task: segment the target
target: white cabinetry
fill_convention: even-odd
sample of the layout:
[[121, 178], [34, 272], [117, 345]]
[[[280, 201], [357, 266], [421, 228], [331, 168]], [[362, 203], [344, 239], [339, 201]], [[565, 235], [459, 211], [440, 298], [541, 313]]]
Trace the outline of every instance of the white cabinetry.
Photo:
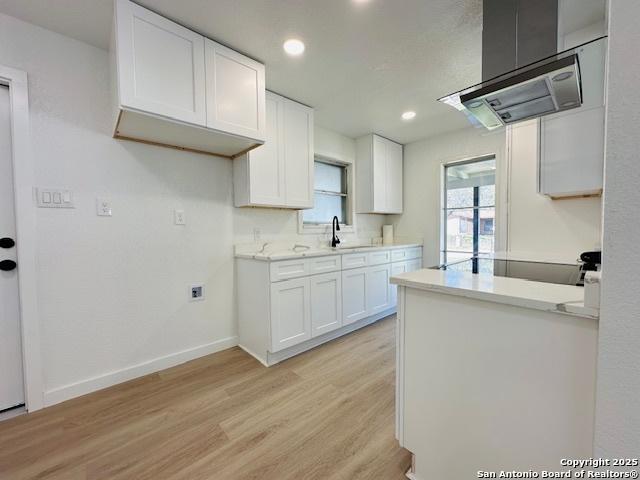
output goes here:
[[265, 140], [265, 74], [263, 65], [209, 39], [205, 39], [207, 127], [245, 137]]
[[604, 94], [606, 41], [604, 40], [581, 47], [578, 52], [582, 74], [583, 105], [579, 108], [541, 118], [539, 140], [539, 193], [555, 198], [601, 194], [603, 187], [605, 116], [605, 98]]
[[264, 106], [264, 66], [138, 5], [127, 0], [117, 0], [115, 4], [115, 23], [111, 41], [112, 83], [116, 117], [114, 137], [204, 153], [209, 153], [232, 158], [264, 142], [265, 131]]
[[312, 337], [316, 337], [323, 334], [334, 330], [342, 326], [342, 284], [340, 271], [318, 275], [310, 277], [311, 305], [311, 321]]
[[272, 338], [271, 351], [275, 352], [302, 342], [311, 338], [311, 301], [310, 284], [308, 278], [301, 278], [271, 284], [271, 320]]
[[234, 163], [234, 189], [235, 207], [253, 206], [289, 208], [313, 208], [314, 163], [313, 140], [313, 109], [267, 91], [266, 110], [267, 127], [265, 144], [238, 158]]
[[[400, 261], [392, 264], [391, 272], [391, 276], [394, 276], [418, 270], [422, 268], [422, 258], [417, 258], [413, 260], [404, 261]], [[390, 286], [390, 299], [392, 307], [397, 305], [397, 286], [392, 284]]]
[[391, 307], [390, 288], [389, 280], [391, 269], [391, 264], [386, 264], [378, 265], [368, 268], [366, 281], [367, 295], [367, 314], [372, 315], [379, 313]]
[[[365, 325], [393, 312], [395, 305], [395, 286], [390, 286], [389, 279], [393, 272], [400, 273], [420, 268], [422, 251], [421, 247], [384, 248], [347, 253], [309, 257], [299, 257], [278, 261], [265, 261], [242, 258], [237, 259], [238, 311], [240, 346], [265, 364], [270, 365]], [[393, 258], [408, 259], [401, 262], [392, 263]]]
[[343, 324], [348, 325], [366, 317], [368, 308], [367, 299], [367, 267], [348, 270], [342, 272], [342, 278], [343, 316]]
[[356, 206], [358, 213], [371, 213], [398, 214], [403, 212], [403, 147], [399, 144], [374, 134], [358, 138], [357, 143], [356, 176], [357, 192], [357, 201]]

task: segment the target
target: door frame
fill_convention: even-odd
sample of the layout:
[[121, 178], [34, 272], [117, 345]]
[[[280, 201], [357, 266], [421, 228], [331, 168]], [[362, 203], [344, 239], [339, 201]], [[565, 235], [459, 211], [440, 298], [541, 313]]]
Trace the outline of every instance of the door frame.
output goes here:
[[36, 237], [36, 213], [34, 205], [34, 168], [33, 155], [30, 137], [30, 125], [27, 76], [26, 72], [9, 67], [0, 64], [0, 84], [9, 87], [14, 193], [14, 202], [16, 225], [17, 262], [19, 266], [19, 299], [22, 342], [24, 387], [26, 410], [30, 412], [43, 408], [43, 382], [37, 289]]

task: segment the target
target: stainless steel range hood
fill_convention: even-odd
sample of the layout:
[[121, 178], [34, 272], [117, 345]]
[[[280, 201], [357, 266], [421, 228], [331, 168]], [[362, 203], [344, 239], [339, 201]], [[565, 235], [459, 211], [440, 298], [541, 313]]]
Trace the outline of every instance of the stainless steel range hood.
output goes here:
[[[580, 107], [584, 101], [583, 63], [598, 62], [598, 56], [606, 37], [602, 37], [569, 50], [556, 54], [557, 38], [557, 0], [545, 0], [538, 3], [525, 0], [485, 0], [483, 17], [485, 23], [483, 33], [483, 82], [439, 99], [466, 114], [471, 122], [490, 130], [522, 121]], [[499, 75], [495, 75], [496, 71], [509, 65], [513, 68]], [[593, 70], [592, 65], [586, 65], [586, 73]], [[526, 65], [518, 66], [527, 61]], [[532, 57], [537, 61], [530, 61]]]
[[490, 129], [549, 114], [578, 107], [582, 104], [580, 69], [578, 55], [572, 54], [525, 70], [512, 72], [503, 79], [485, 83], [460, 95], [460, 102], [481, 124]]

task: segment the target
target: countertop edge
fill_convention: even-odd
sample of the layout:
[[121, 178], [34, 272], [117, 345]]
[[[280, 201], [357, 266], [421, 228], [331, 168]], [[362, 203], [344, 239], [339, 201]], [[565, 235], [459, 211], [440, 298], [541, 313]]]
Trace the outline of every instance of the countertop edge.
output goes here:
[[558, 303], [547, 301], [504, 294], [466, 288], [413, 281], [396, 277], [391, 277], [390, 282], [395, 285], [454, 296], [459, 296], [479, 300], [537, 310], [597, 320], [599, 319], [599, 312], [595, 309], [582, 306], [573, 301]]
[[383, 250], [393, 250], [407, 248], [423, 247], [423, 244], [415, 243], [407, 243], [409, 244], [387, 245], [383, 245], [371, 247], [357, 247], [334, 250], [305, 252], [295, 253], [288, 255], [279, 255], [275, 257], [266, 256], [261, 254], [241, 253], [235, 253], [234, 258], [253, 260], [267, 262], [273, 262], [296, 259], [342, 255], [353, 253], [366, 252], [371, 252]]

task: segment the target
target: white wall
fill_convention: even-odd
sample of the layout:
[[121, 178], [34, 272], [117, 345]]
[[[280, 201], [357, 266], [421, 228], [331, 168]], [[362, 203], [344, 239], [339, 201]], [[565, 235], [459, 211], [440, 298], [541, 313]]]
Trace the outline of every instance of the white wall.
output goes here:
[[471, 127], [448, 134], [430, 138], [405, 146], [404, 180], [405, 210], [403, 215], [395, 217], [396, 234], [423, 237], [425, 244], [424, 264], [428, 266], [439, 263], [440, 227], [441, 164], [460, 159], [488, 154], [496, 154], [498, 174], [498, 202], [497, 236], [503, 236], [506, 222], [508, 245], [498, 244], [496, 249], [504, 249], [521, 255], [573, 262], [581, 251], [589, 250], [600, 245], [601, 203], [599, 198], [553, 201], [537, 194], [536, 149], [535, 131], [525, 124], [518, 146], [509, 165], [507, 164], [505, 131], [489, 132]]
[[[227, 160], [116, 141], [111, 138], [108, 57], [104, 51], [5, 16], [0, 16], [0, 63], [26, 71], [29, 77], [30, 103], [36, 186], [69, 188], [75, 194], [76, 208], [72, 210], [38, 209], [38, 287], [45, 388], [48, 402], [65, 395], [57, 389], [85, 380], [120, 370], [188, 349], [224, 347], [235, 342], [234, 305], [230, 286], [233, 280], [233, 214], [231, 191], [231, 163]], [[188, 303], [188, 287], [195, 282], [207, 283], [207, 302]], [[113, 202], [113, 218], [96, 217], [96, 196], [105, 196]], [[173, 208], [185, 209], [188, 226], [173, 226]]]
[[[254, 225], [261, 227], [263, 239], [297, 237], [297, 212], [232, 208], [232, 163], [228, 160], [112, 139], [107, 52], [0, 14], [0, 64], [27, 71], [29, 80], [36, 186], [68, 188], [75, 194], [76, 208], [72, 210], [37, 209], [39, 283], [38, 288], [46, 400], [48, 404], [188, 358], [233, 345], [236, 340], [233, 245], [252, 235]], [[353, 158], [355, 142], [319, 128], [315, 134], [322, 153]], [[97, 195], [112, 200], [113, 218], [97, 217], [94, 209]], [[187, 298], [191, 283], [206, 283], [206, 301], [190, 303]], [[378, 231], [383, 217], [362, 217], [363, 230]], [[173, 226], [173, 209], [185, 210], [187, 226]], [[166, 359], [149, 365], [154, 359]]]
[[640, 65], [635, 59], [640, 48], [640, 31], [636, 23], [640, 15], [640, 2], [633, 0], [616, 0], [610, 2], [609, 68], [605, 178], [603, 255], [603, 278], [599, 332], [598, 382], [596, 407], [595, 456], [607, 458], [639, 457], [640, 447], [640, 258], [637, 254], [640, 237], [639, 213], [640, 209], [640, 138], [637, 133], [640, 122], [640, 100], [637, 94]]

